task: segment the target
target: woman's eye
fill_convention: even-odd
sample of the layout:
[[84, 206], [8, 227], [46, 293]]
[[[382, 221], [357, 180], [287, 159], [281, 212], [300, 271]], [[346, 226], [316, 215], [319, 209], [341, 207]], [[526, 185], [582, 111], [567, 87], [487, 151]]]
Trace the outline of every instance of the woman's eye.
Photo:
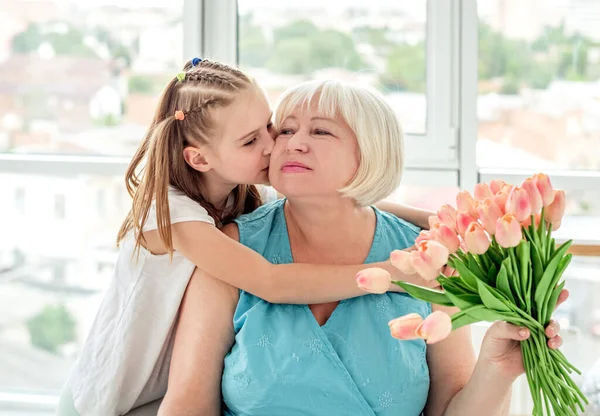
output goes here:
[[329, 135], [331, 134], [327, 131], [318, 129], [317, 131], [316, 129], [314, 134], [319, 135]]
[[293, 134], [293, 131], [291, 129], [287, 129], [283, 128], [279, 133], [279, 135], [288, 135]]
[[252, 139], [244, 144], [244, 146], [249, 146], [255, 143], [257, 139], [255, 138]]

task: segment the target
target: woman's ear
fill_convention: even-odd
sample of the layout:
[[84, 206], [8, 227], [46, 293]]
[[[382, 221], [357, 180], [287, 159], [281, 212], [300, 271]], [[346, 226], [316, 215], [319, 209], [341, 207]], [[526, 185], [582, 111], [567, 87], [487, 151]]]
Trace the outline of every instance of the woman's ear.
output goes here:
[[183, 156], [187, 164], [194, 169], [200, 172], [207, 172], [212, 169], [212, 167], [208, 160], [206, 156], [198, 147], [189, 146], [183, 149]]

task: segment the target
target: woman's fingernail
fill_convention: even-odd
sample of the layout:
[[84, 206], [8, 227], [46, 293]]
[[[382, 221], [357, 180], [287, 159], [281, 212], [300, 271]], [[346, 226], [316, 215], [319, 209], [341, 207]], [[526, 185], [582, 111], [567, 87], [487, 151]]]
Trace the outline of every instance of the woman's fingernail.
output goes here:
[[526, 337], [528, 335], [528, 331], [526, 329], [523, 329], [519, 330], [519, 335], [522, 337]]

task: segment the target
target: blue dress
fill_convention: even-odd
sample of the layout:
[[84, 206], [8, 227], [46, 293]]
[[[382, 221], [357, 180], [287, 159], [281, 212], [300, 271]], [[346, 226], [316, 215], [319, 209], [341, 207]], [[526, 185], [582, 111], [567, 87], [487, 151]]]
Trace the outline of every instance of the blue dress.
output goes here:
[[[421, 415], [427, 400], [430, 379], [426, 357], [426, 345], [423, 340], [397, 341], [391, 337], [387, 323], [396, 317], [414, 312], [426, 317], [431, 311], [431, 305], [401, 293], [389, 293], [382, 295], [369, 295], [341, 301], [325, 324], [320, 326], [308, 306], [272, 304], [241, 290], [234, 318], [235, 343], [225, 359], [222, 386], [225, 415], [275, 416], [282, 415], [314, 416], [371, 415], [416, 416]], [[262, 255], [272, 263], [293, 263], [283, 207], [286, 200], [281, 200], [262, 207], [238, 219], [240, 242]], [[386, 261], [391, 251], [412, 246], [419, 230], [412, 225], [374, 208], [377, 222], [371, 250], [365, 263]]]

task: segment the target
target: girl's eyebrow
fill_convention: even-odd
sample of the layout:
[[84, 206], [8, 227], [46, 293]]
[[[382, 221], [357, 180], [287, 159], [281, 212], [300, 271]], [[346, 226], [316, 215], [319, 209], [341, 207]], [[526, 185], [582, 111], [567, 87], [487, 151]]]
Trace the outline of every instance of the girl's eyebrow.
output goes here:
[[[261, 128], [258, 128], [246, 134], [238, 139], [237, 140], [237, 141], [241, 141], [246, 139], [250, 137], [251, 136], [256, 135], [260, 129]], [[273, 114], [271, 111], [271, 113], [268, 119], [269, 119], [269, 122], [272, 118]]]

